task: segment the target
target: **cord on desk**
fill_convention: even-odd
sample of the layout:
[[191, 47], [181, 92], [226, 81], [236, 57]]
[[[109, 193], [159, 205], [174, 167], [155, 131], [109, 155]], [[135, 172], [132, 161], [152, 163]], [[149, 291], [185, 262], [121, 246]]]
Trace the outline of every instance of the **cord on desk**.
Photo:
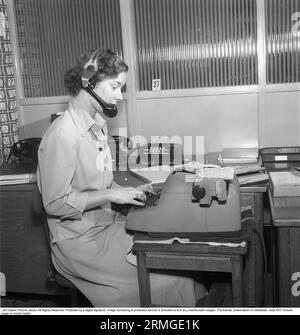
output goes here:
[[[266, 249], [263, 237], [262, 237], [260, 232], [255, 228], [252, 225], [252, 229], [253, 231], [256, 235], [258, 237], [259, 243], [260, 244], [263, 255], [264, 272], [263, 281], [263, 285], [262, 289], [263, 293], [263, 301], [265, 304], [265, 291], [267, 272], [267, 256]], [[258, 224], [257, 220], [254, 219], [254, 217], [246, 217], [241, 220], [241, 222], [248, 220], [250, 220], [254, 223]]]
[[254, 228], [253, 227], [254, 234], [255, 232], [257, 236], [259, 241], [260, 241], [261, 248], [263, 253], [264, 269], [263, 286], [263, 301], [265, 305], [265, 297], [266, 289], [267, 271], [267, 260], [266, 249], [265, 244], [263, 238], [259, 232]]

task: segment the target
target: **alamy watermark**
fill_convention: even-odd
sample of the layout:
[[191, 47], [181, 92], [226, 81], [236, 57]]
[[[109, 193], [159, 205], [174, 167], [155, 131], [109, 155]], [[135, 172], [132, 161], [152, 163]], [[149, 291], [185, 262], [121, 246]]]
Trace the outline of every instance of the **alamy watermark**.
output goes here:
[[293, 22], [292, 27], [291, 29], [292, 33], [296, 35], [300, 35], [300, 12], [296, 12], [292, 14], [291, 18], [294, 23]]
[[291, 277], [292, 282], [294, 282], [291, 287], [291, 292], [294, 297], [299, 297], [300, 295], [300, 272], [294, 272]]
[[170, 137], [166, 135], [156, 136], [151, 136], [150, 141], [145, 136], [137, 135], [127, 138], [127, 128], [120, 128], [117, 138], [120, 140], [116, 141], [113, 137], [108, 137], [108, 142], [112, 157], [113, 166], [110, 166], [109, 161], [105, 155], [105, 151], [100, 150], [96, 162], [97, 169], [102, 172], [104, 168], [114, 171], [125, 171], [140, 168], [152, 168], [155, 166], [159, 166], [163, 169], [173, 166], [181, 165], [182, 163], [194, 160], [200, 163], [204, 163], [204, 156], [205, 152], [204, 141], [204, 136], [183, 136], [175, 135]]
[[1, 306], [1, 297], [6, 295], [6, 278], [4, 273], [0, 272], [0, 308]]

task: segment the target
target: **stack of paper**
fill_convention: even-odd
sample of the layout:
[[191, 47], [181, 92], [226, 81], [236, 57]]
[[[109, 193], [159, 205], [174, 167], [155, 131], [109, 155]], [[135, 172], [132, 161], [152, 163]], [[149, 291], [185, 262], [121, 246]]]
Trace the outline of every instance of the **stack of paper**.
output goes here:
[[233, 167], [235, 175], [239, 176], [242, 175], [246, 175], [259, 172], [265, 172], [266, 169], [258, 164], [251, 164], [249, 165], [238, 165]]
[[240, 185], [252, 185], [262, 183], [267, 183], [269, 180], [269, 176], [267, 173], [263, 173], [260, 172], [256, 173], [246, 174], [238, 176], [238, 180]]
[[19, 174], [5, 175], [1, 175], [0, 178], [0, 185], [12, 185], [19, 184], [32, 183], [36, 181], [36, 174], [34, 173], [27, 173], [23, 174]]
[[233, 148], [229, 149], [224, 149], [219, 155], [219, 160], [221, 163], [228, 164], [237, 164], [254, 163], [258, 162], [259, 153], [259, 149], [257, 148]]

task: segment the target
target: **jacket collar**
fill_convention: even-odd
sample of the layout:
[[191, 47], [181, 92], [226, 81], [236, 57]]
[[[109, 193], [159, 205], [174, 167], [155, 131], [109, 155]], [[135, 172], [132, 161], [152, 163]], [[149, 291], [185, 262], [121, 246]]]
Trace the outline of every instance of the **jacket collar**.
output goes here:
[[91, 130], [97, 138], [102, 139], [103, 135], [106, 135], [106, 122], [99, 113], [95, 113], [95, 118], [93, 119], [80, 104], [77, 100], [73, 99], [69, 102], [69, 106], [68, 110], [73, 120], [81, 135], [85, 136], [88, 131]]

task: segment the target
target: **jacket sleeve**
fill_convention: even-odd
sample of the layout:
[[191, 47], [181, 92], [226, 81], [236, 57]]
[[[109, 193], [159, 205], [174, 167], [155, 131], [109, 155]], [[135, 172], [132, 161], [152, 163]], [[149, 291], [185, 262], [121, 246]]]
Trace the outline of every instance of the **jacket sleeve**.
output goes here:
[[39, 150], [39, 158], [38, 175], [39, 185], [42, 196], [44, 208], [48, 215], [58, 217], [62, 220], [80, 220], [86, 207], [88, 197], [88, 193], [72, 189], [72, 180], [74, 176], [76, 168], [77, 153], [76, 136], [65, 129], [55, 128], [47, 134], [41, 143]]

